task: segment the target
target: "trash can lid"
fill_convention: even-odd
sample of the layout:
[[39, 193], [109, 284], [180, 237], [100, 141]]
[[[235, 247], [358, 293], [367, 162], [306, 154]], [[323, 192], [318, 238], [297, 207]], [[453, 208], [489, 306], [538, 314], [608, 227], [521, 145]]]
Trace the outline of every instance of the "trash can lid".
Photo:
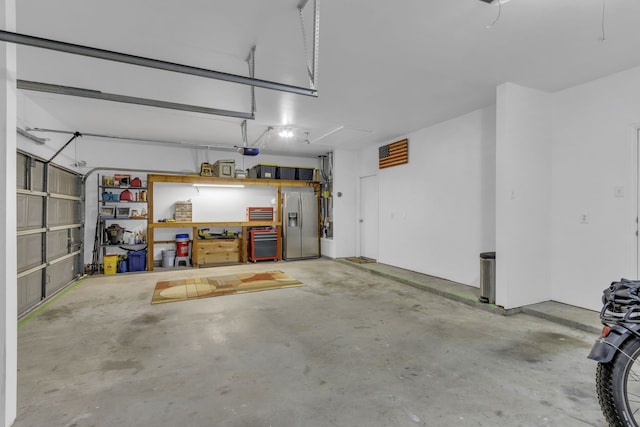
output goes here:
[[480, 253], [480, 258], [485, 259], [496, 259], [496, 252], [483, 252], [485, 253]]

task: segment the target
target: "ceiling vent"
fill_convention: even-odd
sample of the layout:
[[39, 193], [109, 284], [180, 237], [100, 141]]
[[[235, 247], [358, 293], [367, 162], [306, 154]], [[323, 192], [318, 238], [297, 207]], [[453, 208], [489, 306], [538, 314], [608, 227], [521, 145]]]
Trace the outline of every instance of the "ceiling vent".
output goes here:
[[495, 0], [479, 0], [489, 4], [493, 2]]

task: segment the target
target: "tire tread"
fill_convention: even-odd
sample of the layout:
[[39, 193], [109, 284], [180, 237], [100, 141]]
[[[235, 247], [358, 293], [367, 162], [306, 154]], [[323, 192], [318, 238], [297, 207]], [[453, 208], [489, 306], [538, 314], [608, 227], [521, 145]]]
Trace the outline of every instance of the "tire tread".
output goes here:
[[[598, 363], [596, 371], [596, 389], [600, 405], [609, 427], [638, 427], [638, 424], [633, 420], [633, 416], [628, 413], [626, 406], [627, 398], [624, 392], [626, 388], [626, 376], [628, 372], [636, 363], [640, 363], [637, 359], [640, 355], [640, 340], [636, 339], [629, 339], [622, 344], [619, 351], [617, 351], [613, 359], [607, 364]], [[627, 354], [632, 360], [627, 359]]]

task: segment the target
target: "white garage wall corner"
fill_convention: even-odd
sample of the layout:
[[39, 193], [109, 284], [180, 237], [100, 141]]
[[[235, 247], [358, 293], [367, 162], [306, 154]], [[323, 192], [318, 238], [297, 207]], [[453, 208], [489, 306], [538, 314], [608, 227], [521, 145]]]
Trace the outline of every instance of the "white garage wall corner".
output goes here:
[[[334, 254], [336, 258], [342, 258], [356, 255], [356, 234], [358, 213], [357, 210], [358, 196], [357, 191], [357, 183], [359, 175], [359, 153], [355, 151], [345, 150], [334, 150], [334, 178], [333, 195], [334, 235], [333, 239], [334, 249]], [[343, 194], [338, 197], [338, 193]]]
[[638, 190], [636, 180], [636, 157], [637, 131], [640, 120], [640, 68], [635, 68], [559, 92], [554, 94], [553, 153], [553, 203], [552, 298], [557, 301], [595, 310], [600, 310], [602, 291], [609, 283], [622, 277], [637, 278], [637, 252], [636, 223]]
[[451, 120], [405, 135], [409, 140], [409, 164], [382, 169], [378, 172], [380, 220], [379, 254], [380, 262], [474, 286], [479, 286], [479, 252], [495, 250], [495, 106], [490, 106]]
[[[0, 353], [0, 410], [3, 426], [13, 425], [17, 412], [17, 278], [16, 231], [17, 227], [16, 208], [16, 153], [17, 145], [16, 128], [17, 124], [16, 53], [16, 45], [9, 43], [0, 43], [1, 80], [0, 99], [2, 103], [2, 113], [0, 122], [2, 126], [3, 138], [2, 148], [0, 148], [0, 162], [4, 171], [3, 184], [0, 188], [2, 204], [0, 211], [0, 270], [3, 284], [0, 296], [2, 311], [0, 318], [0, 339], [2, 346]], [[1, 29], [14, 32], [16, 28], [15, 21], [16, 15], [15, 0], [0, 0], [0, 9]]]
[[509, 308], [518, 307], [551, 299], [551, 219], [552, 159], [551, 154], [552, 132], [552, 99], [550, 94], [506, 82], [497, 88], [496, 166], [496, 304]]

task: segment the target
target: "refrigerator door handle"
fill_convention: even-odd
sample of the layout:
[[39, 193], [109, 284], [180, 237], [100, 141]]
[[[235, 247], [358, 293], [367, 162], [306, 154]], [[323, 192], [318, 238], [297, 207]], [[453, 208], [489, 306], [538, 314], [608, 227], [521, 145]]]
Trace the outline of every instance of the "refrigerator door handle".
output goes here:
[[302, 197], [301, 194], [299, 198], [298, 196], [298, 211], [300, 216], [299, 223], [299, 227], [302, 231], [303, 225], [303, 217], [304, 217], [302, 209]]

